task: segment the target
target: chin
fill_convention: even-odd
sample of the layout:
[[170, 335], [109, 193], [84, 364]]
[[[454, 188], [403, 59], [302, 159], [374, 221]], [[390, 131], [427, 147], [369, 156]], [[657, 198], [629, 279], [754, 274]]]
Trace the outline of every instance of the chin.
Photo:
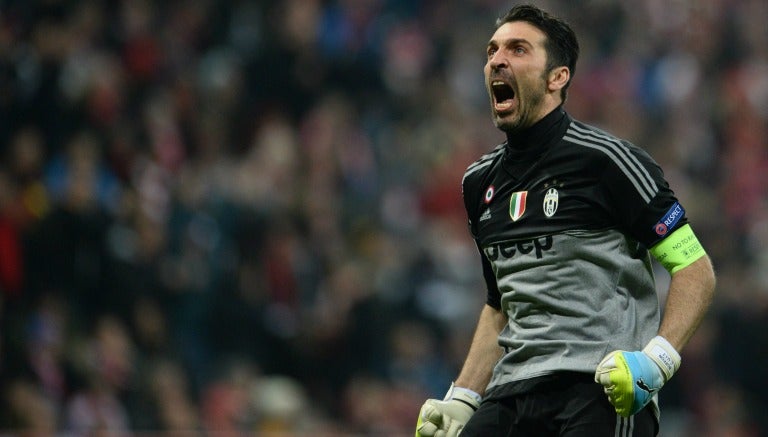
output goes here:
[[497, 128], [505, 132], [514, 132], [520, 128], [520, 123], [518, 119], [513, 118], [509, 116], [499, 116], [497, 113], [494, 117], [494, 123]]

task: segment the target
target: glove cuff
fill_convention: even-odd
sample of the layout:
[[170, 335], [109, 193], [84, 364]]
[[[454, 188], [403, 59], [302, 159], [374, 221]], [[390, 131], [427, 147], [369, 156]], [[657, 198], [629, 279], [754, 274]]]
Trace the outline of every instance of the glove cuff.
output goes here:
[[444, 401], [456, 400], [466, 404], [474, 410], [477, 410], [482, 399], [482, 396], [470, 389], [456, 386], [453, 382], [444, 398]]
[[643, 350], [643, 352], [653, 360], [661, 370], [665, 377], [665, 382], [669, 380], [672, 376], [679, 368], [681, 364], [681, 357], [675, 349], [667, 340], [660, 336], [656, 336], [647, 344]]

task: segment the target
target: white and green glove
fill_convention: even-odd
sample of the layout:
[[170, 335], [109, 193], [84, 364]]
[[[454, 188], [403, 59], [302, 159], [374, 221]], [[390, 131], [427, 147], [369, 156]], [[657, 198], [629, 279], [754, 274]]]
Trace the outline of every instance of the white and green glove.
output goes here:
[[610, 353], [600, 362], [595, 373], [595, 381], [601, 384], [611, 403], [619, 415], [626, 417], [633, 415], [643, 409], [678, 369], [681, 363], [681, 356], [667, 340], [660, 336], [656, 336], [645, 347], [642, 351], [629, 352], [617, 350]]
[[450, 388], [442, 401], [435, 399], [428, 399], [421, 408], [417, 423], [415, 437], [456, 437], [470, 418], [478, 408], [481, 401], [481, 396], [473, 391], [462, 387], [455, 387], [452, 383]]

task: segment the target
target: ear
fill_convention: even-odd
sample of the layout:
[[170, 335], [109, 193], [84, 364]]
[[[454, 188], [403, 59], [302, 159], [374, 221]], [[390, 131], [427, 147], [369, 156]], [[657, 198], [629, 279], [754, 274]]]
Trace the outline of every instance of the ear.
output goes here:
[[556, 92], [560, 90], [567, 84], [570, 79], [570, 71], [568, 67], [564, 66], [559, 66], [561, 67], [556, 67], [551, 70], [548, 75], [548, 88], [550, 92]]

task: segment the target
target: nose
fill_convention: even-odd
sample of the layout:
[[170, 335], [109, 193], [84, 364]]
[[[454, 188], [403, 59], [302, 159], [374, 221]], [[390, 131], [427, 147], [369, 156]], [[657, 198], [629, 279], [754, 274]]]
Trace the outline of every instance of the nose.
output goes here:
[[507, 65], [506, 57], [500, 51], [496, 51], [496, 52], [492, 54], [488, 61], [489, 67], [493, 70], [498, 70], [506, 67]]

